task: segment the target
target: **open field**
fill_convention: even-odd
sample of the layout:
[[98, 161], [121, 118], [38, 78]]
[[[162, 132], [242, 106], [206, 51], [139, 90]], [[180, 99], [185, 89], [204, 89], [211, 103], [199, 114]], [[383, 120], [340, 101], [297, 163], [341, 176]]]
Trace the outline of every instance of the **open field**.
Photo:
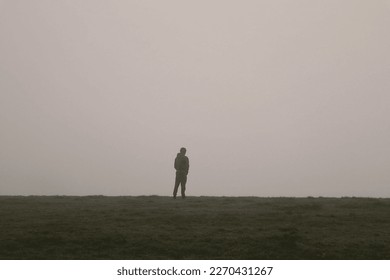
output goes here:
[[189, 197], [185, 200], [156, 196], [124, 197], [87, 196], [83, 197], [61, 196], [0, 196], [0, 259], [390, 259], [390, 199], [352, 198], [270, 198], [248, 197]]

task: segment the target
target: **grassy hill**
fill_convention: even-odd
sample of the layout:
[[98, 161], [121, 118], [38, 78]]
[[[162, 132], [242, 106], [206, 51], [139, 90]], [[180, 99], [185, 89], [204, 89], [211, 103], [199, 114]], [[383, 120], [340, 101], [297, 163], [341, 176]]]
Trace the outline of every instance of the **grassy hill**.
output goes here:
[[38, 196], [22, 197], [0, 196], [0, 259], [390, 259], [390, 199], [350, 198], [270, 198], [248, 197], [189, 197], [185, 200], [159, 196], [121, 197], [89, 196], [83, 197], [61, 196]]

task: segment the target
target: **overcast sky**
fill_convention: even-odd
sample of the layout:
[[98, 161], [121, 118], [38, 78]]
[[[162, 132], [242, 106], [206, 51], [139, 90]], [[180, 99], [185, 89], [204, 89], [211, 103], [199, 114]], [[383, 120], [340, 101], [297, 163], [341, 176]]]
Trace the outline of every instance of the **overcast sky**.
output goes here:
[[390, 197], [390, 1], [386, 0], [247, 0], [239, 1], [217, 0], [113, 0], [0, 0], [0, 195], [171, 195], [174, 181], [173, 161], [181, 146], [186, 147], [190, 162], [187, 195], [268, 196], [361, 196]]

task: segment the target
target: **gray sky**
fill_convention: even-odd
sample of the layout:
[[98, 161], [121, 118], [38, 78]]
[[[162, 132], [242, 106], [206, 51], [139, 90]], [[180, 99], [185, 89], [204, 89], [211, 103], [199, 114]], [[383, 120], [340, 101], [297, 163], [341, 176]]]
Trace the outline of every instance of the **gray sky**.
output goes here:
[[181, 146], [187, 147], [190, 164], [187, 195], [322, 196], [390, 196], [390, 0], [267, 0], [228, 1], [224, 0], [132, 0], [103, 1], [99, 0], [0, 0], [0, 195], [83, 195], [92, 194], [115, 195], [171, 195], [174, 181], [173, 159]]

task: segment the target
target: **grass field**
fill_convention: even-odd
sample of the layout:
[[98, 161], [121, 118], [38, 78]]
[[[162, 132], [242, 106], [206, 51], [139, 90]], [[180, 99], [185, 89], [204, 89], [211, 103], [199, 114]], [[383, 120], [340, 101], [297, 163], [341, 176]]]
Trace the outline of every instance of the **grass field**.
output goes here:
[[248, 197], [189, 197], [184, 200], [158, 196], [122, 197], [88, 196], [81, 197], [63, 196], [0, 196], [0, 259], [390, 259], [390, 199], [352, 198], [270, 198]]

